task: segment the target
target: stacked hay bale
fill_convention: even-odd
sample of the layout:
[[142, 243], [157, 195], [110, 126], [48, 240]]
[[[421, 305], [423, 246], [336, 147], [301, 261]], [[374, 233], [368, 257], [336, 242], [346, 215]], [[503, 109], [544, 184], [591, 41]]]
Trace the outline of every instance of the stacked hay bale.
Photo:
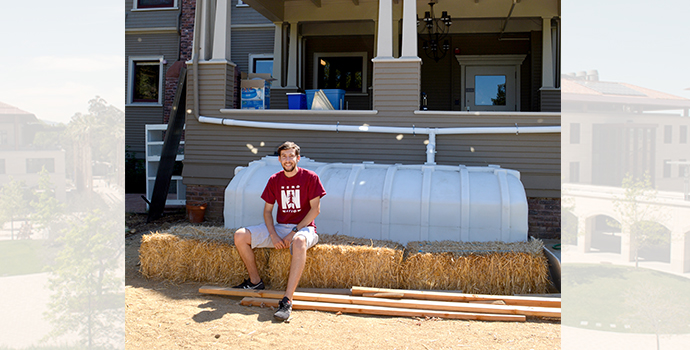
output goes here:
[[[241, 283], [246, 277], [246, 271], [240, 256], [234, 246], [234, 230], [216, 227], [175, 226], [165, 233], [154, 233], [143, 236], [139, 252], [141, 265], [140, 270], [143, 275], [148, 278], [163, 279], [178, 283], [189, 281], [209, 282], [232, 285]], [[265, 275], [268, 264], [268, 249], [254, 249], [257, 267], [262, 275]]]
[[410, 242], [407, 246], [407, 251], [401, 270], [402, 289], [421, 289], [460, 290], [467, 293], [505, 295], [538, 293], [547, 293], [549, 285], [547, 261], [543, 254], [543, 241], [533, 239], [527, 242], [508, 243], [504, 242], [457, 242], [453, 241], [433, 242]]
[[[542, 251], [543, 243], [538, 240], [514, 243], [495, 242], [483, 243], [466, 243], [450, 241], [438, 242], [410, 242], [406, 248], [395, 242], [356, 238], [339, 235], [319, 234], [319, 243], [308, 250], [306, 263], [299, 286], [309, 288], [348, 288], [355, 286], [386, 288], [433, 290], [459, 290], [465, 293], [496, 294], [506, 295], [536, 293], [546, 293], [549, 287], [548, 266]], [[188, 281], [208, 282], [229, 285], [240, 284], [246, 277], [246, 270], [233, 242], [233, 230], [218, 227], [176, 226], [164, 233], [154, 233], [143, 236], [140, 249], [141, 273], [148, 278], [166, 279], [176, 283]], [[288, 249], [266, 249], [254, 249], [259, 272], [269, 289], [284, 289], [287, 285], [291, 256]]]
[[[166, 279], [176, 283], [188, 281], [210, 282], [228, 285], [240, 284], [246, 277], [246, 269], [234, 245], [234, 230], [212, 227], [186, 226], [172, 227], [167, 233], [155, 233], [143, 236], [140, 249], [141, 273], [148, 278]], [[399, 270], [403, 254], [403, 246], [395, 242], [355, 238], [335, 235], [319, 234], [319, 243], [308, 251], [300, 286], [315, 288], [349, 288], [353, 285], [363, 285], [384, 288], [394, 288], [399, 286]], [[289, 249], [254, 249], [259, 272], [268, 288], [277, 289], [286, 289], [291, 257]]]
[[[319, 243], [315, 246], [308, 250], [304, 271], [299, 285], [306, 288], [349, 288], [355, 285], [375, 286], [381, 288], [394, 288], [399, 285], [399, 271], [403, 255], [403, 246], [394, 242], [349, 237], [337, 235], [319, 234]], [[273, 288], [282, 289], [286, 288], [291, 256], [288, 250], [271, 250], [269, 254], [268, 282]]]

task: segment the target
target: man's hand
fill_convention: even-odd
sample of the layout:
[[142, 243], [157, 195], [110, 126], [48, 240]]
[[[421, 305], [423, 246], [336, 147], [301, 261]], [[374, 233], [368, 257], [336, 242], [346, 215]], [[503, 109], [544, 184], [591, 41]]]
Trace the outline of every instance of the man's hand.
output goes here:
[[285, 239], [281, 239], [277, 234], [271, 234], [270, 237], [274, 245], [275, 249], [284, 249], [289, 247], [289, 245], [290, 241], [285, 242]]

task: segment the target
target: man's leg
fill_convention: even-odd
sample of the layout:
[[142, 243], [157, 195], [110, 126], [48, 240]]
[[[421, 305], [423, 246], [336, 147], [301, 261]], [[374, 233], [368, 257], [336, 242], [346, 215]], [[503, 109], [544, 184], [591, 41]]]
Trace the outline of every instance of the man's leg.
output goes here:
[[239, 228], [234, 235], [234, 241], [236, 248], [246, 267], [249, 277], [251, 283], [256, 284], [261, 281], [256, 264], [255, 257], [251, 245], [251, 232], [244, 228]]
[[289, 275], [286, 289], [285, 296], [292, 300], [299, 281], [303, 272], [306, 260], [307, 244], [306, 240], [304, 236], [298, 235], [300, 236], [295, 236], [292, 242], [292, 255]]

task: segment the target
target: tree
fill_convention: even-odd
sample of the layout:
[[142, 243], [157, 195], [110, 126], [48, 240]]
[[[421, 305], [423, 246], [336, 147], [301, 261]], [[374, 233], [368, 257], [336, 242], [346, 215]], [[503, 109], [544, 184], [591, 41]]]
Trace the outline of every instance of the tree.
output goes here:
[[38, 227], [48, 231], [48, 237], [52, 238], [56, 227], [59, 223], [59, 218], [65, 206], [56, 199], [52, 184], [50, 181], [49, 173], [44, 167], [39, 174], [39, 184], [38, 189], [34, 194], [34, 198], [30, 203], [30, 205], [34, 211], [31, 216], [32, 221], [34, 221], [40, 226]]
[[63, 237], [57, 239], [63, 245], [50, 271], [52, 275], [49, 279], [48, 286], [54, 293], [51, 297], [45, 317], [55, 326], [49, 336], [55, 338], [71, 331], [79, 332], [83, 346], [89, 349], [113, 347], [113, 344], [123, 344], [119, 338], [122, 332], [113, 332], [113, 328], [124, 324], [124, 294], [122, 289], [123, 281], [117, 271], [120, 258], [124, 252], [124, 236], [118, 226], [117, 221], [99, 210], [94, 210], [88, 213], [76, 215]]
[[10, 177], [10, 181], [1, 188], [0, 189], [0, 228], [5, 222], [10, 221], [11, 225], [11, 239], [14, 239], [14, 220], [26, 218], [29, 210], [28, 202], [25, 198], [24, 193], [25, 183], [14, 180], [14, 178]]
[[668, 235], [664, 232], [663, 227], [656, 222], [662, 221], [663, 215], [653, 203], [657, 195], [657, 191], [653, 188], [649, 174], [647, 173], [640, 179], [635, 179], [631, 174], [627, 174], [622, 182], [622, 186], [624, 193], [622, 197], [615, 198], [613, 202], [614, 208], [621, 217], [621, 223], [611, 222], [611, 224], [622, 229], [622, 233], [625, 234], [626, 228], [630, 237], [631, 247], [636, 269], [639, 265], [639, 253], [642, 248], [664, 243], [668, 243], [669, 239]]

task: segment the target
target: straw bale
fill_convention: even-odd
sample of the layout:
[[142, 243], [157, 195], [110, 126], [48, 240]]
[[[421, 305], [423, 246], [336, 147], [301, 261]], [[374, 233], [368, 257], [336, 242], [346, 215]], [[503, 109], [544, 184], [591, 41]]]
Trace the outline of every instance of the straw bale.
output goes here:
[[[142, 240], [139, 252], [141, 264], [140, 272], [147, 278], [164, 279], [176, 283], [190, 281], [209, 282], [225, 284], [240, 284], [246, 277], [246, 269], [233, 243], [233, 231], [221, 228], [184, 226], [182, 227], [173, 227], [166, 233], [154, 233], [142, 236]], [[268, 256], [266, 249], [256, 249], [255, 254], [258, 268], [260, 272], [265, 272]]]
[[[354, 285], [360, 285], [373, 286], [381, 288], [393, 288], [399, 285], [399, 269], [401, 265], [403, 253], [403, 246], [396, 242], [358, 238], [340, 235], [319, 234], [319, 243], [307, 251], [307, 258], [299, 286], [307, 288], [349, 288]], [[268, 277], [266, 281], [273, 289], [286, 289], [291, 257], [288, 249], [278, 250], [271, 249], [269, 253]]]
[[501, 242], [412, 242], [408, 244], [406, 255], [401, 271], [402, 289], [423, 289], [460, 290], [466, 293], [509, 295], [515, 294], [546, 293], [549, 285], [547, 263], [542, 250], [543, 244], [539, 239], [526, 242], [509, 243]]
[[[466, 293], [499, 294], [508, 295], [513, 294], [546, 293], [549, 285], [547, 262], [542, 252], [543, 243], [538, 240], [516, 243], [492, 242], [410, 242], [406, 249], [396, 242], [357, 238], [340, 235], [319, 234], [319, 243], [308, 250], [306, 263], [299, 286], [310, 288], [349, 288], [354, 285], [382, 288], [454, 290], [461, 290]], [[140, 249], [141, 273], [148, 278], [166, 279], [178, 283], [188, 281], [210, 282], [228, 285], [238, 284], [246, 278], [246, 270], [233, 242], [234, 231], [220, 227], [186, 226], [174, 226], [164, 233], [155, 233], [143, 236]], [[291, 257], [288, 249], [265, 249], [254, 249], [260, 274], [270, 289], [282, 289], [286, 287]]]

